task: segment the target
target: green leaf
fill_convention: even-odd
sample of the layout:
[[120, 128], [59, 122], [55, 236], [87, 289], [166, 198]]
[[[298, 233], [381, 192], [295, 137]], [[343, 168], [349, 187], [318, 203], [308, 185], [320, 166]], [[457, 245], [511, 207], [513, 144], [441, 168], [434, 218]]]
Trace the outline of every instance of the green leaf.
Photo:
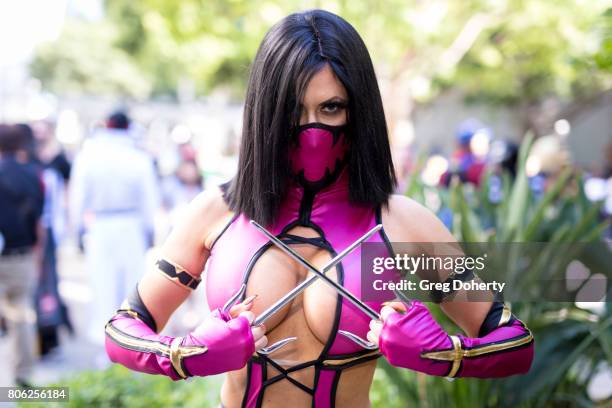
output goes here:
[[517, 163], [517, 175], [512, 190], [508, 199], [509, 203], [508, 216], [504, 230], [505, 235], [503, 240], [507, 242], [514, 241], [521, 236], [521, 229], [527, 208], [530, 192], [528, 180], [525, 169], [528, 155], [533, 143], [534, 136], [529, 132], [524, 138], [519, 151], [519, 157]]
[[522, 235], [522, 240], [529, 242], [534, 238], [538, 229], [542, 224], [545, 214], [545, 212], [548, 208], [559, 196], [572, 174], [572, 169], [567, 169], [559, 176], [553, 185], [545, 194], [541, 200], [539, 201], [534, 213], [526, 227]]

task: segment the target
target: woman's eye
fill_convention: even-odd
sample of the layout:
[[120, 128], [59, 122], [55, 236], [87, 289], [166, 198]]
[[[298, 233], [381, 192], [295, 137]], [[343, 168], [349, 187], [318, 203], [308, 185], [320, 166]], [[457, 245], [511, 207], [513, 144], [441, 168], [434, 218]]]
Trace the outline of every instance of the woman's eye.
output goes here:
[[333, 114], [337, 113], [345, 108], [346, 107], [342, 104], [338, 103], [331, 103], [323, 105], [322, 110], [324, 112], [328, 114]]

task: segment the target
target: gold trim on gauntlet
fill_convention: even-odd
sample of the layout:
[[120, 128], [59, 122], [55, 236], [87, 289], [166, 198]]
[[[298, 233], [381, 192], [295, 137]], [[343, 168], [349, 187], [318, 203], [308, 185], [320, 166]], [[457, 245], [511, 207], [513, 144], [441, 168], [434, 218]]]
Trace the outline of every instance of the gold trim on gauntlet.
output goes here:
[[205, 346], [181, 346], [182, 340], [183, 342], [183, 337], [177, 337], [172, 340], [170, 347], [170, 357], [171, 363], [173, 367], [179, 376], [183, 379], [190, 377], [187, 373], [185, 368], [183, 365], [183, 359], [187, 357], [203, 354], [209, 349]]
[[173, 339], [169, 345], [156, 340], [142, 339], [126, 333], [112, 325], [112, 320], [106, 324], [105, 330], [107, 335], [118, 345], [126, 349], [139, 352], [152, 353], [169, 359], [174, 370], [183, 380], [190, 376], [185, 369], [183, 362], [184, 358], [206, 353], [208, 350], [208, 346], [182, 346], [183, 337], [177, 337]]
[[464, 349], [459, 337], [454, 335], [449, 335], [453, 345], [453, 349], [448, 350], [436, 351], [421, 353], [421, 357], [434, 360], [452, 362], [451, 368], [447, 377], [451, 378], [455, 377], [460, 368], [463, 357], [476, 357], [488, 354], [511, 349], [519, 347], [529, 343], [533, 340], [533, 334], [526, 328], [527, 332], [525, 335], [517, 339], [499, 343], [494, 343], [486, 345], [482, 345], [469, 349]]
[[502, 314], [500, 318], [500, 320], [497, 327], [501, 327], [505, 325], [510, 322], [512, 316], [510, 304], [508, 303], [504, 303]]
[[105, 325], [105, 332], [113, 341], [123, 348], [134, 351], [149, 353], [153, 353], [165, 357], [170, 357], [170, 349], [168, 345], [155, 340], [142, 339], [128, 334], [113, 326], [112, 319]]

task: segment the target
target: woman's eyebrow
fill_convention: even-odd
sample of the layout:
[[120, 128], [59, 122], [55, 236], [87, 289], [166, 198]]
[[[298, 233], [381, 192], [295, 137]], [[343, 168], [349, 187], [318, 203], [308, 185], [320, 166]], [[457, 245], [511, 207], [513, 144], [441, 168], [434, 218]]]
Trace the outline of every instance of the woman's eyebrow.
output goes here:
[[334, 96], [320, 103], [319, 105], [323, 105], [336, 102], [345, 103], [348, 101], [346, 99], [339, 96]]

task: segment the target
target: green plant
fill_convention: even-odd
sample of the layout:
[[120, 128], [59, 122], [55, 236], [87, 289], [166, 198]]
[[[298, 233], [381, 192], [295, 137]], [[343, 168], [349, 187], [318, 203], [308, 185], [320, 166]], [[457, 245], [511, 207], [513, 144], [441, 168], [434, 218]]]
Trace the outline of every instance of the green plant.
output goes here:
[[[528, 266], [521, 262], [529, 245], [508, 245], [503, 248], [510, 249], [498, 261], [506, 273], [504, 277], [517, 290], [526, 293], [532, 288], [545, 292], [542, 282], [561, 280], [569, 263], [576, 259], [592, 270], [607, 271], [611, 257], [610, 247], [599, 238], [607, 225], [598, 220], [599, 206], [589, 202], [584, 193], [582, 177], [571, 170], [561, 173], [542, 197], [536, 197], [530, 188], [524, 168], [533, 138], [527, 135], [520, 149], [517, 177], [513, 181], [505, 174], [502, 179], [503, 200], [496, 204], [489, 200], [488, 174], [480, 190], [470, 189], [454, 181], [449, 190], [439, 190], [423, 185], [415, 173], [409, 182], [406, 194], [423, 203], [434, 193], [442, 207], [452, 210], [452, 231], [459, 242], [479, 242], [492, 248], [497, 244], [540, 242], [536, 256], [532, 254]], [[581, 309], [571, 302], [538, 301], [513, 303], [513, 311], [534, 332], [536, 351], [532, 368], [528, 374], [497, 380], [458, 379], [452, 382], [395, 368], [387, 364], [381, 364], [385, 386], [398, 391], [401, 401], [390, 406], [453, 407], [498, 406], [596, 406], [586, 395], [586, 386], [594, 373], [597, 363], [605, 359], [612, 364], [612, 312], [609, 303], [605, 303], [604, 311], [599, 313]], [[440, 309], [432, 305], [432, 312], [445, 327], [452, 325]], [[388, 406], [381, 400], [372, 398], [375, 406]], [[385, 394], [375, 389], [372, 395]], [[381, 381], [375, 383], [375, 388], [382, 387]]]
[[[166, 377], [136, 373], [118, 365], [114, 365], [109, 370], [85, 372], [47, 386], [68, 387], [69, 391], [69, 407], [80, 408], [87, 408], [94, 407], [107, 408], [193, 407], [212, 408], [218, 406], [221, 377], [197, 378], [189, 382], [182, 381], [174, 382]], [[19, 405], [25, 407], [66, 407], [66, 403], [46, 403], [30, 403]]]

